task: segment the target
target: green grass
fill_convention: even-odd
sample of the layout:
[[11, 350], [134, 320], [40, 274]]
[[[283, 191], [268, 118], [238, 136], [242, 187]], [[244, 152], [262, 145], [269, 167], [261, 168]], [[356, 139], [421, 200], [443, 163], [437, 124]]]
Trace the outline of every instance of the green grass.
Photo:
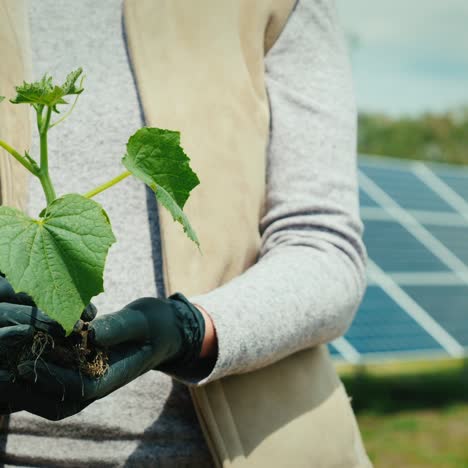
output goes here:
[[468, 468], [468, 367], [464, 361], [452, 361], [418, 363], [342, 369], [340, 373], [355, 410], [368, 453], [376, 468], [396, 467], [401, 468], [423, 468], [427, 467], [454, 468]]
[[385, 415], [369, 412], [361, 412], [357, 417], [367, 451], [376, 468], [398, 467], [409, 468], [437, 467], [464, 468], [468, 467], [468, 404], [454, 406], [438, 410], [411, 410]]

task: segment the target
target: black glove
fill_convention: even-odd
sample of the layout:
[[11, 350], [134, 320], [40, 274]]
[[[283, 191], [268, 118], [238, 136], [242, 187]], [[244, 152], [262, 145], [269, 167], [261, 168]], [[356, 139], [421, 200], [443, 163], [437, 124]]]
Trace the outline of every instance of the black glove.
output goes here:
[[98, 347], [106, 349], [109, 360], [109, 367], [103, 376], [98, 378], [88, 377], [77, 371], [39, 360], [23, 362], [17, 367], [21, 378], [29, 382], [36, 394], [46, 395], [50, 399], [63, 402], [64, 417], [69, 415], [72, 408], [79, 410], [123, 386], [151, 369], [158, 369], [170, 372], [182, 368], [188, 368], [196, 362], [200, 353], [205, 333], [205, 323], [202, 313], [179, 292], [165, 300], [154, 298], [142, 298], [131, 303], [118, 312], [97, 317], [90, 325], [89, 341]]
[[[50, 419], [76, 413], [79, 409], [72, 405], [65, 406], [55, 398], [33, 392], [29, 383], [20, 381], [15, 370], [17, 363], [18, 352], [31, 345], [34, 333], [40, 331], [55, 336], [64, 337], [64, 332], [60, 325], [41, 312], [35, 305], [32, 299], [25, 293], [16, 294], [7, 280], [0, 274], [0, 414], [7, 414], [22, 410], [26, 410]], [[82, 320], [89, 321], [95, 317], [96, 309], [93, 305], [89, 305], [82, 314]]]

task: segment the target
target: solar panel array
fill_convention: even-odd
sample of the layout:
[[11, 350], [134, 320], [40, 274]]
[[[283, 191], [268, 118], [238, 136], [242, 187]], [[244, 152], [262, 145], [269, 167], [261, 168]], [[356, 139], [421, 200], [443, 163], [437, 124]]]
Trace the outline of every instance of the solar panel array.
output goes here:
[[330, 352], [336, 357], [354, 363], [378, 360], [444, 356], [460, 357], [468, 354], [468, 168], [384, 158], [374, 158], [362, 156], [359, 162], [359, 172], [361, 215], [365, 226], [364, 240], [369, 254], [367, 291], [353, 323], [345, 336], [330, 343]]

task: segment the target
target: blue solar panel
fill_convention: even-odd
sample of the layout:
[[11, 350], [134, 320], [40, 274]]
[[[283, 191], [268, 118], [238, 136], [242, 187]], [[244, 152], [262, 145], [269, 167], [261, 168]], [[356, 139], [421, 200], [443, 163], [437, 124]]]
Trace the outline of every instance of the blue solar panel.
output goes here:
[[393, 168], [390, 166], [386, 167], [367, 165], [360, 165], [361, 170], [402, 207], [406, 209], [413, 210], [440, 211], [452, 212], [456, 211], [434, 192], [423, 182], [415, 175], [407, 170]]
[[[466, 170], [463, 170], [464, 174], [448, 174], [447, 171], [437, 172], [437, 176], [443, 181], [460, 196], [466, 201], [468, 202], [468, 174]], [[432, 171], [434, 169], [431, 167]]]
[[448, 271], [448, 267], [445, 265], [436, 257], [410, 233], [402, 226], [396, 222], [392, 221], [381, 221], [365, 220], [364, 241], [371, 259], [383, 269], [390, 272], [395, 272]]
[[468, 225], [466, 226], [426, 225], [426, 229], [449, 249], [453, 253], [468, 266]]
[[378, 207], [379, 205], [370, 197], [362, 190], [359, 191], [360, 206], [367, 207]]
[[407, 293], [424, 308], [429, 315], [430, 315], [463, 346], [468, 347], [468, 286], [432, 286], [409, 286], [404, 288]]
[[[417, 237], [417, 230], [414, 235], [399, 221], [398, 213], [391, 214], [383, 208], [361, 186], [360, 197], [361, 211], [365, 227], [364, 238], [369, 258], [382, 269], [387, 286], [391, 283], [395, 297], [407, 294], [445, 331], [468, 350], [468, 279], [464, 285], [462, 279]], [[423, 328], [422, 324], [413, 318], [411, 310], [405, 310], [378, 285], [383, 285], [381, 275], [373, 276], [373, 270], [369, 270], [370, 284], [353, 323], [344, 338], [361, 359], [373, 359], [402, 357], [410, 357], [416, 354], [434, 354], [449, 355], [448, 351]], [[416, 210], [424, 213], [413, 213], [412, 223], [420, 223], [433, 237], [439, 241], [468, 267], [468, 221], [412, 171], [412, 162], [394, 161], [387, 158], [370, 162], [370, 158], [362, 157], [359, 164], [360, 170], [404, 210]], [[468, 170], [440, 168], [436, 164], [429, 166], [433, 173], [449, 186], [468, 203]], [[336, 358], [342, 354], [330, 343], [330, 353]], [[353, 352], [349, 359], [354, 361], [357, 357]], [[347, 357], [343, 350], [343, 357]]]
[[412, 318], [381, 289], [375, 286], [370, 286], [367, 290], [359, 311], [351, 327], [345, 336], [358, 352], [366, 354], [371, 353], [429, 351], [438, 351], [443, 352], [443, 348]]
[[329, 343], [328, 346], [329, 351], [331, 356], [334, 357], [341, 357], [341, 355], [334, 345], [331, 343]]

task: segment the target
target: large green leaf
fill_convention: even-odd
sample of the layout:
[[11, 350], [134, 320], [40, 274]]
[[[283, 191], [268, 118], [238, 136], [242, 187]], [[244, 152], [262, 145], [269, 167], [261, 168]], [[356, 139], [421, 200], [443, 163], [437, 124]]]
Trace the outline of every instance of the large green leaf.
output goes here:
[[30, 218], [18, 210], [8, 207], [0, 207], [0, 269], [6, 276], [15, 290], [28, 293], [35, 301], [39, 308], [62, 325], [68, 335], [71, 331], [83, 310], [93, 297], [103, 291], [103, 274], [106, 257], [109, 249], [115, 241], [107, 214], [99, 204], [76, 194], [70, 194], [56, 200], [45, 209], [38, 220]]
[[129, 140], [127, 146], [127, 152], [122, 161], [126, 168], [151, 188], [159, 201], [171, 214], [174, 220], [182, 224], [184, 231], [190, 239], [199, 245], [197, 236], [188, 219], [182, 210], [189, 196], [192, 189], [200, 183], [198, 178], [189, 165], [190, 160], [180, 145], [180, 132], [155, 128], [144, 127], [136, 132]]

